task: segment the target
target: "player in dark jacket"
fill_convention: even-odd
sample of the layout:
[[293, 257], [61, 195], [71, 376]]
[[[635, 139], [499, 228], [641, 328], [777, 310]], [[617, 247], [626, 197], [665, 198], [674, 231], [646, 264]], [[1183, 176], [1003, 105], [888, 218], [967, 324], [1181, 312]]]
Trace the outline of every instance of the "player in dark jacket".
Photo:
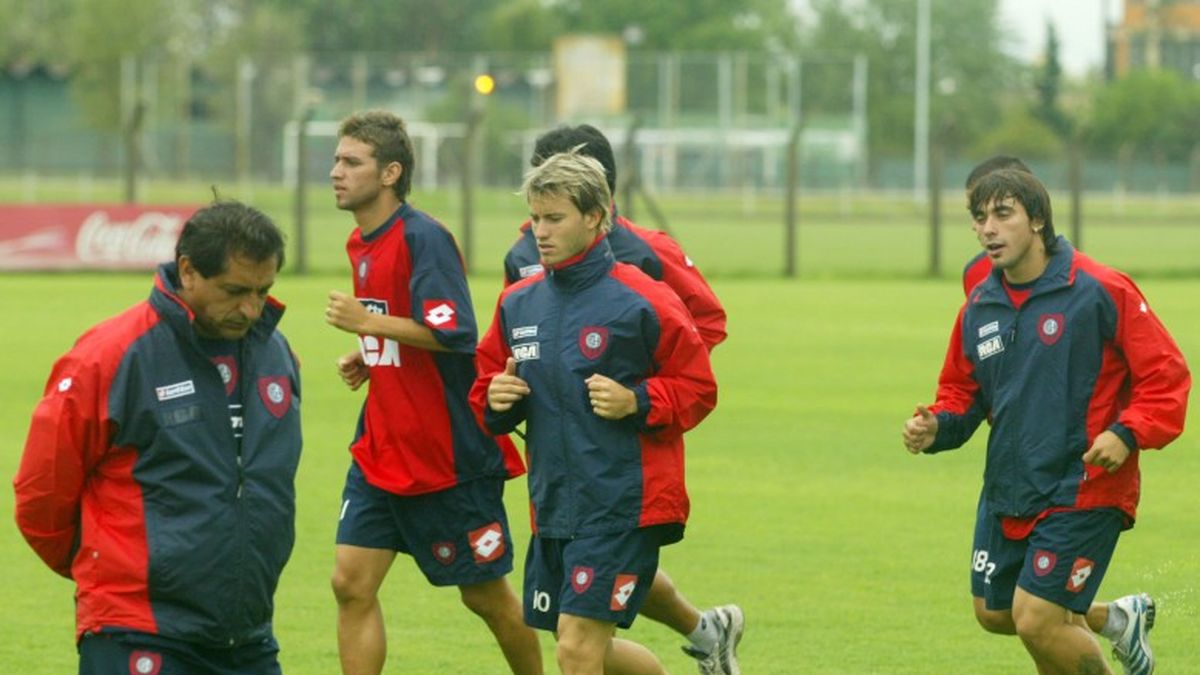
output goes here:
[[531, 172], [524, 185], [544, 271], [504, 290], [492, 323], [479, 348], [479, 375], [470, 399], [482, 423], [493, 433], [505, 433], [525, 421], [534, 535], [526, 562], [525, 615], [528, 624], [556, 632], [558, 663], [563, 672], [598, 672], [601, 666], [619, 672], [662, 673], [658, 660], [642, 646], [612, 637], [615, 626], [630, 626], [656, 572], [659, 547], [681, 539], [689, 508], [683, 473], [683, 432], [697, 425], [716, 404], [716, 389], [706, 349], [686, 308], [672, 291], [631, 266], [615, 262], [606, 239], [610, 193], [599, 161], [574, 153], [555, 154]]
[[[666, 283], [684, 303], [696, 324], [701, 337], [710, 352], [726, 338], [726, 314], [720, 302], [698, 269], [675, 240], [665, 233], [642, 228], [620, 216], [614, 203], [612, 207], [611, 225], [606, 238], [616, 260], [637, 267], [652, 278]], [[742, 610], [736, 603], [713, 607], [702, 612], [687, 600], [664, 570], [659, 569], [641, 611], [643, 616], [667, 625], [689, 641], [682, 650], [697, 661], [702, 675], [738, 672], [736, 649], [746, 624]], [[595, 127], [585, 124], [573, 127], [563, 126], [545, 133], [537, 139], [530, 162], [534, 168], [552, 154], [577, 150], [581, 154], [595, 159], [603, 166], [610, 194], [615, 195], [617, 176], [614, 154], [608, 139]], [[506, 286], [543, 271], [543, 267], [530, 220], [520, 226], [520, 235], [506, 255], [504, 261]]]
[[273, 595], [294, 543], [294, 480], [301, 449], [299, 373], [286, 339], [275, 329], [284, 307], [267, 295], [284, 260], [283, 236], [264, 214], [240, 204], [226, 201], [198, 211], [186, 223], [176, 248], [176, 262], [161, 265], [149, 299], [91, 329], [56, 363], [34, 415], [15, 485], [17, 524], [35, 551], [53, 571], [74, 580], [81, 672], [223, 672], [236, 666], [255, 673], [279, 673], [278, 648], [272, 631]]
[[[983, 558], [974, 562], [987, 574], [986, 609], [1007, 615], [1041, 672], [1082, 665], [1107, 673], [1107, 665], [1084, 621], [1123, 529], [1133, 526], [1139, 494], [1138, 460], [1142, 449], [1162, 448], [1182, 431], [1191, 379], [1182, 355], [1131, 279], [1080, 254], [1054, 234], [1049, 199], [1042, 184], [1028, 172], [1008, 169], [990, 173], [972, 187], [970, 201], [978, 236], [995, 268], [991, 275], [973, 289], [957, 320], [939, 383], [937, 403], [921, 408], [905, 425], [903, 436], [910, 453], [935, 452], [961, 446], [985, 418], [992, 420], [981, 510], [996, 516]], [[1143, 640], [1122, 664], [1131, 672], [1151, 673], [1154, 663], [1140, 626], [1128, 627]], [[1143, 622], [1147, 614], [1137, 611], [1130, 622]]]
[[[1128, 672], [1139, 672], [1137, 664], [1152, 664], [1153, 660], [1148, 641], [1148, 634], [1155, 624], [1156, 608], [1154, 599], [1144, 592], [1120, 597], [1110, 602], [1093, 602], [1086, 614], [1086, 622], [1090, 630], [1112, 641], [1114, 654]], [[987, 572], [988, 538], [996, 516], [987, 512], [981, 493], [975, 530], [971, 577], [974, 611], [979, 624], [990, 632], [1009, 635], [1016, 634], [1010, 610], [988, 610], [985, 593], [989, 585]], [[969, 209], [971, 189], [985, 176], [1000, 169], [1010, 169], [1033, 173], [1019, 158], [1009, 155], [995, 155], [976, 165], [965, 181], [966, 199]], [[968, 298], [973, 289], [992, 275], [992, 261], [984, 249], [971, 259], [963, 268], [963, 292]], [[972, 217], [972, 228], [978, 227]]]

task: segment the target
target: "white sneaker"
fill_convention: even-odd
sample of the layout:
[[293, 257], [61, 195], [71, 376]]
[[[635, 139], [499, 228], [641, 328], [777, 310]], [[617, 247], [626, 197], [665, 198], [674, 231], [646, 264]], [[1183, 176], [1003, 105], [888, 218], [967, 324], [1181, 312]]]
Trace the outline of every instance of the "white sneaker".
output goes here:
[[700, 675], [741, 675], [736, 652], [745, 628], [744, 615], [740, 607], [731, 604], [714, 608], [705, 612], [706, 616], [715, 623], [718, 631], [718, 639], [714, 648], [708, 654], [691, 645], [682, 646], [684, 653], [697, 660]]
[[1155, 663], [1148, 639], [1148, 634], [1154, 625], [1156, 608], [1154, 600], [1146, 593], [1117, 598], [1113, 603], [1126, 613], [1127, 624], [1120, 638], [1113, 642], [1113, 655], [1121, 664], [1126, 675], [1149, 675], [1154, 672]]

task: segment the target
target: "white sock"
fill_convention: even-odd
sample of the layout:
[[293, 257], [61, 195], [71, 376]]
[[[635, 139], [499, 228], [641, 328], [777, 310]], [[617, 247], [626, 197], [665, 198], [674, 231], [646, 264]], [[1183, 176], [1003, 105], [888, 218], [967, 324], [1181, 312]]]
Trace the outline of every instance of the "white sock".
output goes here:
[[1123, 633], [1128, 623], [1129, 618], [1124, 610], [1114, 602], [1108, 604], [1108, 613], [1106, 621], [1100, 632], [1102, 636], [1112, 641], [1119, 639]]
[[700, 620], [697, 626], [691, 633], [686, 636], [690, 643], [698, 649], [705, 653], [710, 653], [716, 645], [719, 635], [717, 626], [715, 621], [709, 616], [708, 612], [703, 612], [701, 616]]

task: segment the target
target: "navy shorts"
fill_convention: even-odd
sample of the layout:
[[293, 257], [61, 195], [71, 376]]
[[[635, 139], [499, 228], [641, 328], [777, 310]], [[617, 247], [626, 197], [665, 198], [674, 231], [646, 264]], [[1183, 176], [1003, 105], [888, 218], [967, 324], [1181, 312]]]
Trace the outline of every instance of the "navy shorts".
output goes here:
[[1037, 597], [1067, 608], [1078, 614], [1085, 614], [1095, 598], [1113, 555], [1125, 521], [1125, 515], [1117, 509], [1105, 508], [1051, 513], [1036, 525], [1028, 538], [1021, 540], [1008, 539], [1003, 534], [1000, 518], [991, 516], [981, 504], [978, 510], [972, 559], [972, 595], [983, 598], [988, 610], [1011, 610], [1016, 586]]
[[681, 525], [661, 525], [610, 534], [570, 539], [532, 537], [526, 560], [524, 586], [524, 615], [526, 623], [535, 628], [553, 631], [557, 630], [560, 613], [614, 623], [621, 628], [630, 628], [643, 603], [657, 571], [660, 547], [679, 539]]
[[278, 659], [279, 646], [273, 637], [258, 642], [231, 648], [207, 648], [183, 641], [138, 632], [115, 632], [111, 633], [85, 633], [78, 646], [80, 675], [191, 675], [199, 672], [208, 675], [280, 675], [282, 671]]
[[346, 480], [336, 538], [336, 544], [397, 551], [411, 556], [430, 583], [436, 586], [457, 586], [481, 583], [502, 577], [512, 571], [512, 542], [503, 500], [504, 480], [500, 478], [480, 478], [437, 492], [411, 496], [397, 495], [370, 485], [356, 462], [352, 462]]

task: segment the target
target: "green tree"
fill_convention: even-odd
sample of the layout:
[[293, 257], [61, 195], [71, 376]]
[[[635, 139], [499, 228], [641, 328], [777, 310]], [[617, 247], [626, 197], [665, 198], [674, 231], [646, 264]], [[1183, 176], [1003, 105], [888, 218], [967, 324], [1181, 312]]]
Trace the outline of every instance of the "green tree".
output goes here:
[[1058, 105], [1062, 76], [1062, 70], [1059, 60], [1059, 43], [1056, 29], [1054, 24], [1047, 22], [1047, 32], [1044, 61], [1038, 70], [1036, 82], [1037, 98], [1033, 114], [1044, 124], [1060, 136], [1066, 136], [1070, 131], [1070, 121]]
[[457, 0], [453, 1], [405, 0], [270, 0], [275, 8], [294, 11], [301, 17], [305, 41], [310, 49], [317, 52], [395, 51], [432, 53], [477, 51], [485, 42], [490, 28], [486, 21], [503, 0]]
[[562, 17], [565, 28], [571, 32], [594, 32], [624, 35], [641, 48], [653, 50], [760, 50], [773, 46], [783, 47], [792, 44], [795, 31], [795, 21], [784, 0], [692, 0], [688, 2], [648, 2], [644, 0], [563, 0], [550, 4], [551, 11]]
[[1173, 71], [1142, 70], [1134, 72], [1097, 91], [1092, 101], [1084, 137], [1089, 149], [1101, 153], [1128, 153], [1147, 154], [1157, 160], [1186, 161], [1195, 147], [1200, 126], [1200, 85], [1189, 82]]
[[[882, 156], [909, 156], [913, 151], [916, 21], [917, 0], [864, 0], [852, 4], [833, 0], [811, 0], [810, 5], [815, 21], [803, 31], [800, 55], [807, 62], [822, 62], [837, 58], [847, 61], [858, 53], [867, 56], [869, 67], [867, 96], [869, 149], [873, 167]], [[998, 0], [960, 0], [959, 2], [931, 2], [931, 107], [932, 127], [951, 152], [963, 149], [999, 122], [1001, 106], [997, 105], [998, 92], [1010, 92], [1019, 89], [1021, 69], [1002, 49], [1004, 36], [998, 21]], [[806, 64], [802, 95], [806, 114], [826, 107], [845, 111], [849, 85], [843, 72], [811, 78]]]

